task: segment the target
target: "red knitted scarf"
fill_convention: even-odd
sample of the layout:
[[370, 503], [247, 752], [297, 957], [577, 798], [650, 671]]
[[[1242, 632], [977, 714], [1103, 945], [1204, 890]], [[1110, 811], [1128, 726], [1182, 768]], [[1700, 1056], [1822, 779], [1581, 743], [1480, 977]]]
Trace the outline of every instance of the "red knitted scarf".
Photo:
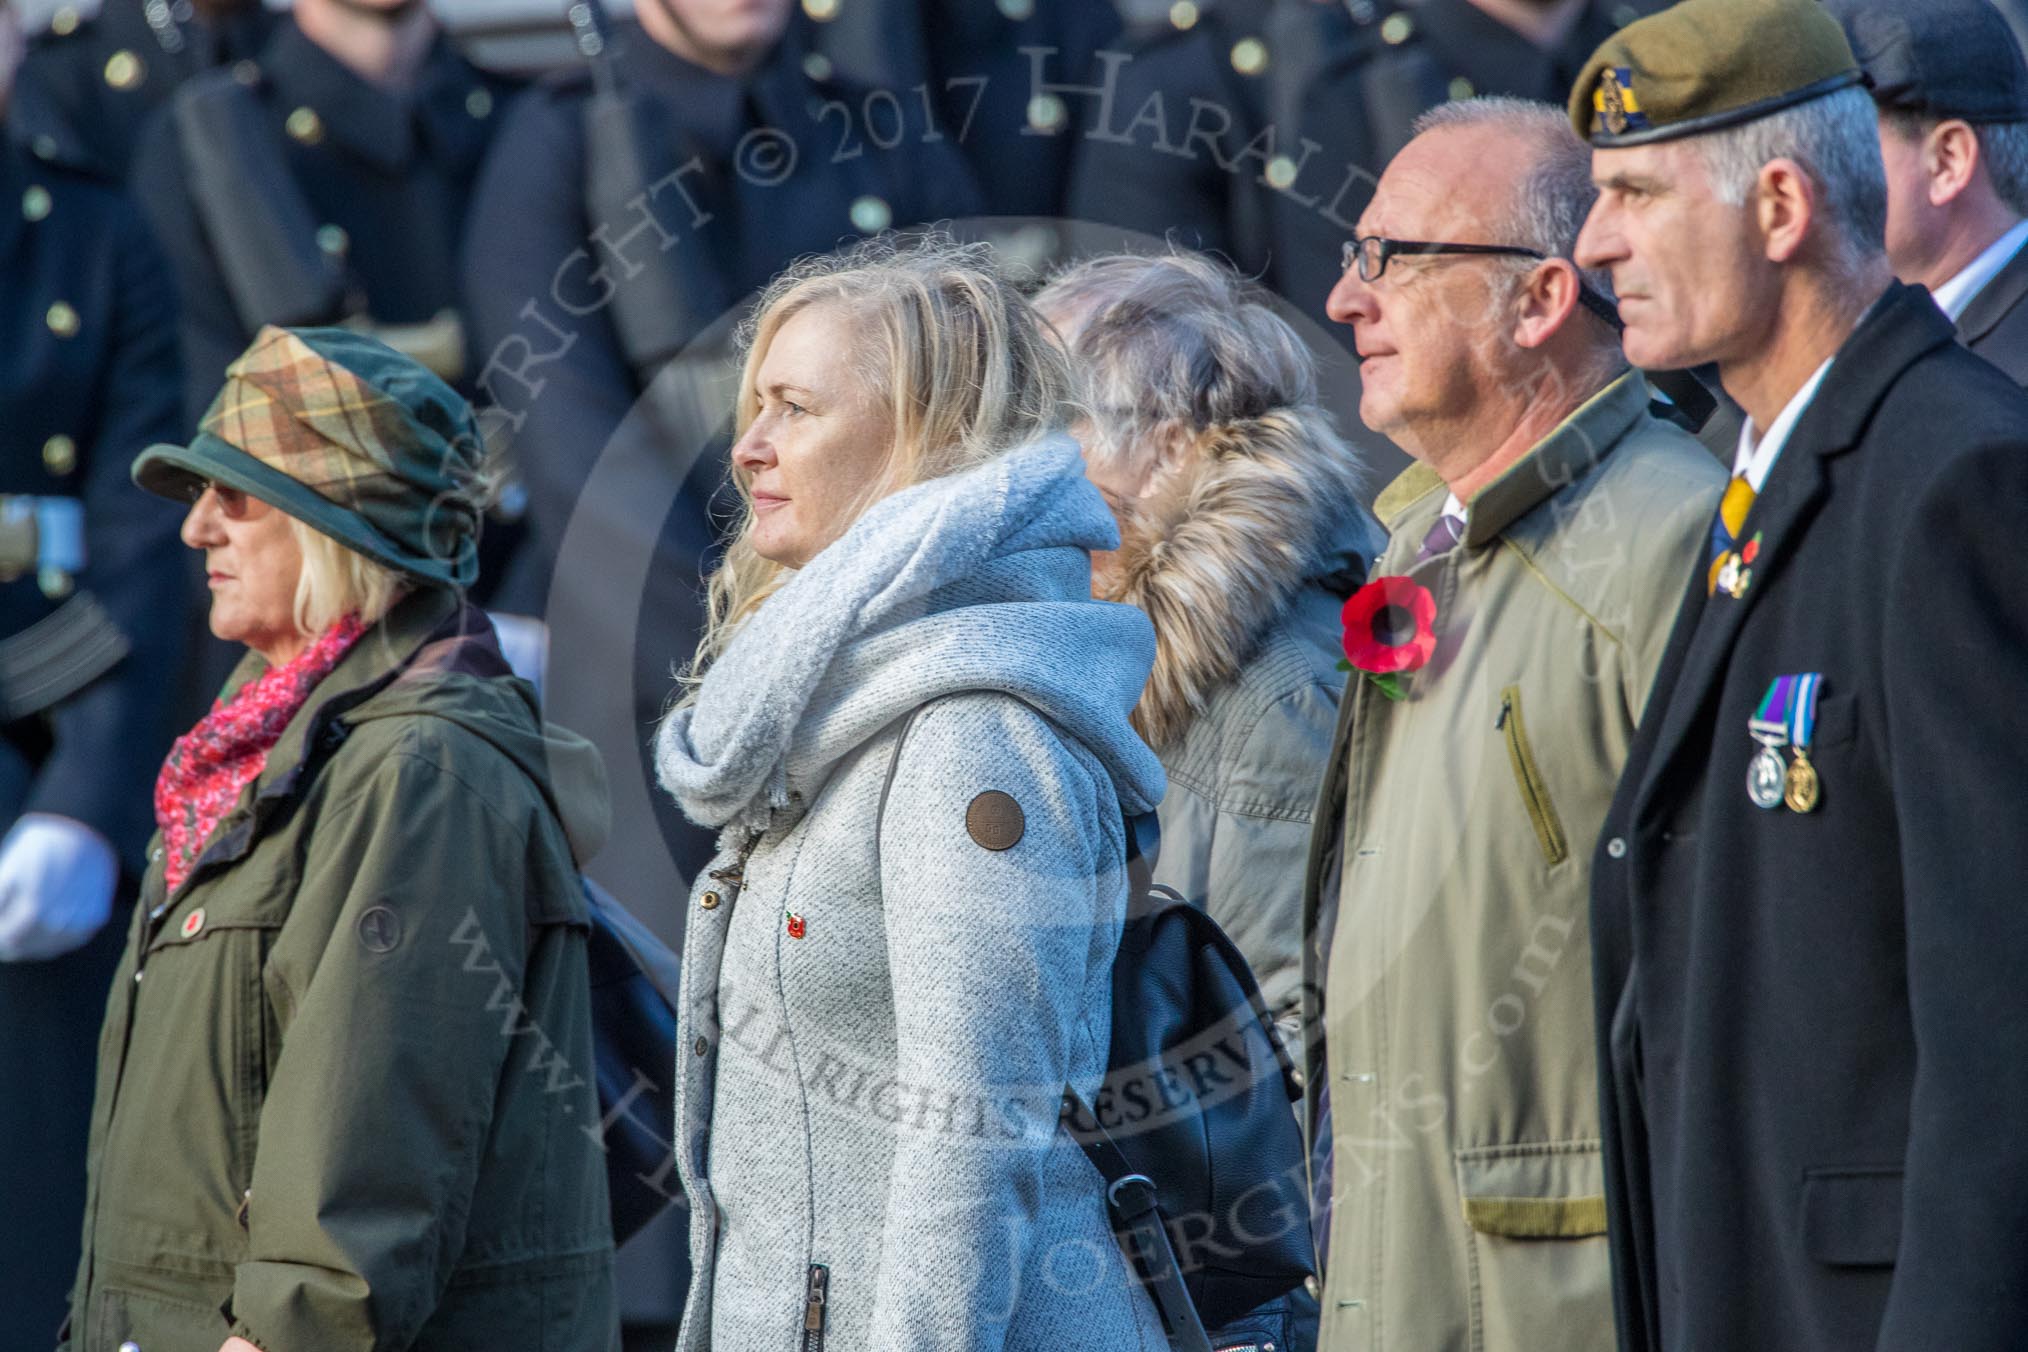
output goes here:
[[263, 771], [268, 754], [319, 683], [328, 675], [365, 629], [354, 615], [335, 623], [298, 656], [246, 683], [229, 702], [221, 700], [193, 729], [175, 742], [157, 780], [154, 801], [156, 819], [162, 834], [167, 887], [173, 891], [189, 873], [220, 819], [236, 804], [244, 788]]

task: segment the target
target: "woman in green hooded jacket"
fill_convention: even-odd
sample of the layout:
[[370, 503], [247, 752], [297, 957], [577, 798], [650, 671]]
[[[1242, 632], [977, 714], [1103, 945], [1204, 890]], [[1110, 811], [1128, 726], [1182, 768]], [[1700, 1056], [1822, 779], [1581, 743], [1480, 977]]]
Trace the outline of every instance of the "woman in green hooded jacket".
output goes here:
[[83, 1254], [63, 1346], [82, 1352], [351, 1352], [507, 1348], [523, 1352], [607, 1352], [616, 1342], [610, 1221], [592, 1068], [586, 908], [574, 860], [596, 849], [607, 808], [602, 772], [589, 745], [542, 727], [530, 688], [507, 671], [486, 619], [458, 596], [473, 577], [480, 445], [469, 405], [419, 365], [351, 331], [267, 329], [235, 364], [191, 445], [150, 447], [133, 468], [141, 487], [190, 501], [182, 539], [205, 556], [213, 633], [250, 649], [210, 714], [175, 744], [155, 788], [158, 833], [101, 1040]]

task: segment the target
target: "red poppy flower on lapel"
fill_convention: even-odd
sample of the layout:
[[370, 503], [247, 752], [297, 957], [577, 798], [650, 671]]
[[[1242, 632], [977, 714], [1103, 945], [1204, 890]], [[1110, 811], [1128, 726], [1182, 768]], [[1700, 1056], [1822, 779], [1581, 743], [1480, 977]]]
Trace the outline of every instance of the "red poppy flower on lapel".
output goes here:
[[1402, 698], [1397, 675], [1421, 669], [1434, 655], [1436, 604], [1428, 589], [1404, 576], [1385, 576], [1368, 583], [1351, 596], [1342, 609], [1344, 669], [1366, 673], [1392, 698]]

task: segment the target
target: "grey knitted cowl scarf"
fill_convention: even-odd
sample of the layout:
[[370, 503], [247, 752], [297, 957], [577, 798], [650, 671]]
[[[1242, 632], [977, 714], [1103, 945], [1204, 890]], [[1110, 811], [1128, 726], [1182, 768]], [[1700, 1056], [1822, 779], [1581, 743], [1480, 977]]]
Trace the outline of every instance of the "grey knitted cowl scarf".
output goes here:
[[1092, 599], [1089, 551], [1118, 547], [1117, 524], [1086, 477], [1076, 444], [1059, 435], [1016, 449], [974, 469], [909, 487], [880, 501], [790, 579], [744, 624], [703, 679], [696, 700], [665, 717], [654, 740], [658, 779], [690, 818], [705, 826], [763, 829], [796, 798], [809, 799], [832, 765], [880, 730], [927, 700], [964, 690], [999, 690], [1024, 699], [1087, 748], [1110, 771], [1123, 809], [1152, 810], [1165, 788], [1163, 769], [1127, 721], [1152, 666], [1155, 637], [1138, 609]]

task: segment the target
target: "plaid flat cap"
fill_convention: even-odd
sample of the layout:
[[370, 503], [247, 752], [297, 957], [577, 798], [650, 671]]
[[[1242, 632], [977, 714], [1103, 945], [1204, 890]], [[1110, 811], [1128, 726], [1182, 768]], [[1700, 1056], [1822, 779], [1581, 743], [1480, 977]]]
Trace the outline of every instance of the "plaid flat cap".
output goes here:
[[192, 501], [208, 481], [221, 482], [261, 499], [360, 553], [423, 583], [467, 587], [477, 574], [477, 539], [484, 500], [483, 445], [470, 403], [425, 367], [375, 339], [345, 328], [265, 328], [227, 369], [225, 382], [188, 446], [154, 445], [139, 454], [130, 473], [139, 487], [164, 497]]

